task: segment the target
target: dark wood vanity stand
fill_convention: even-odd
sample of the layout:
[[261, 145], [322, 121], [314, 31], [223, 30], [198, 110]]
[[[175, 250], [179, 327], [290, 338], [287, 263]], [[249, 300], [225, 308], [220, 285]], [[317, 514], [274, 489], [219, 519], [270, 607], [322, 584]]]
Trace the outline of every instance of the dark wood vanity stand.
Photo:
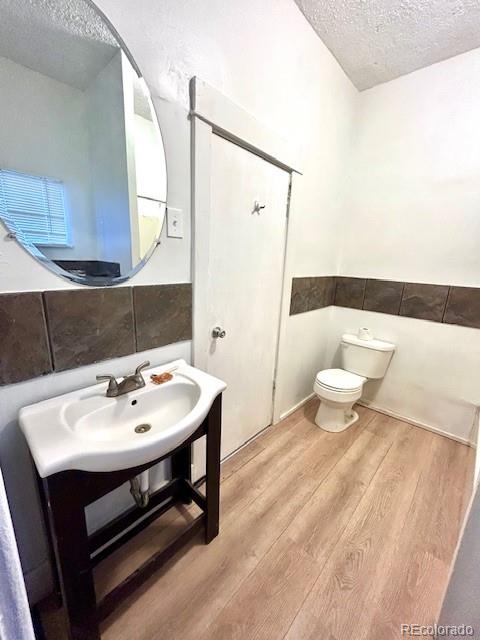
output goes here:
[[[57, 473], [41, 480], [41, 484], [61, 594], [67, 616], [69, 639], [74, 640], [100, 640], [99, 622], [111, 613], [116, 607], [190, 539], [203, 528], [207, 545], [219, 534], [220, 441], [221, 437], [221, 394], [215, 400], [204, 422], [189, 438], [173, 451], [147, 464], [115, 472], [90, 472], [71, 470]], [[202, 510], [168, 546], [155, 554], [97, 603], [92, 572], [92, 568], [175, 504], [195, 502]], [[134, 507], [89, 536], [86, 528], [85, 507], [166, 458], [171, 458], [172, 478], [166, 485], [151, 495], [147, 508]], [[201, 494], [191, 482], [191, 443], [206, 434], [206, 495]], [[133, 527], [120, 538], [112, 540], [129, 527]]]

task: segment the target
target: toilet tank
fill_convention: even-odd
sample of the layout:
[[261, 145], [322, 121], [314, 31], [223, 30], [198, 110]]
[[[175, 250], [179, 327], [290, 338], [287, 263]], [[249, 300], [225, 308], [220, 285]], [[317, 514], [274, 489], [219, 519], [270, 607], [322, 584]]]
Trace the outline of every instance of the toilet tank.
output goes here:
[[395, 350], [395, 345], [391, 343], [375, 339], [362, 339], [353, 334], [343, 334], [341, 342], [341, 350], [342, 366], [345, 370], [365, 377], [371, 379], [379, 379], [384, 377], [392, 357]]

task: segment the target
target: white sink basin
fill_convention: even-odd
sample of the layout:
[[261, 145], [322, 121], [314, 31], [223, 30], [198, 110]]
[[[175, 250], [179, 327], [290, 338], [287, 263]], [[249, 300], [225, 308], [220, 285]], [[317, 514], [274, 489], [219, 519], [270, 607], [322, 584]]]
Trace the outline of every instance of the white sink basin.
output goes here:
[[[115, 398], [106, 398], [106, 382], [22, 408], [19, 415], [20, 425], [28, 443], [40, 476], [45, 477], [57, 472], [71, 469], [102, 472], [119, 470], [147, 463], [171, 451], [189, 437], [204, 420], [216, 396], [227, 387], [222, 381], [200, 370], [188, 365], [181, 359], [159, 367], [154, 367], [143, 372], [146, 384], [143, 388]], [[173, 370], [173, 379], [160, 385], [152, 384], [150, 374]]]

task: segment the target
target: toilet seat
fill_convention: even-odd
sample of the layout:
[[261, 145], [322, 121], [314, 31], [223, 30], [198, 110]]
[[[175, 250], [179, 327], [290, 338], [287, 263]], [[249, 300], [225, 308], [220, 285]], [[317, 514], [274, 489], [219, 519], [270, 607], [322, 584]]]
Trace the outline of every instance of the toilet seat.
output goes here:
[[317, 373], [316, 380], [317, 385], [327, 390], [342, 393], [348, 393], [354, 391], [362, 390], [363, 385], [366, 381], [366, 378], [357, 374], [340, 369], [327, 369]]

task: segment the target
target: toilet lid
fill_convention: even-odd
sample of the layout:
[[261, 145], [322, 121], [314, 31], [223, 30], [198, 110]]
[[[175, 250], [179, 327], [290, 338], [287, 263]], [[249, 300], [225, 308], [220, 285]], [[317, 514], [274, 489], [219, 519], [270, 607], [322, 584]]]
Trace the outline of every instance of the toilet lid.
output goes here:
[[353, 373], [340, 369], [328, 369], [319, 372], [316, 377], [316, 382], [322, 386], [333, 390], [344, 391], [352, 391], [361, 388], [366, 379], [363, 377]]

